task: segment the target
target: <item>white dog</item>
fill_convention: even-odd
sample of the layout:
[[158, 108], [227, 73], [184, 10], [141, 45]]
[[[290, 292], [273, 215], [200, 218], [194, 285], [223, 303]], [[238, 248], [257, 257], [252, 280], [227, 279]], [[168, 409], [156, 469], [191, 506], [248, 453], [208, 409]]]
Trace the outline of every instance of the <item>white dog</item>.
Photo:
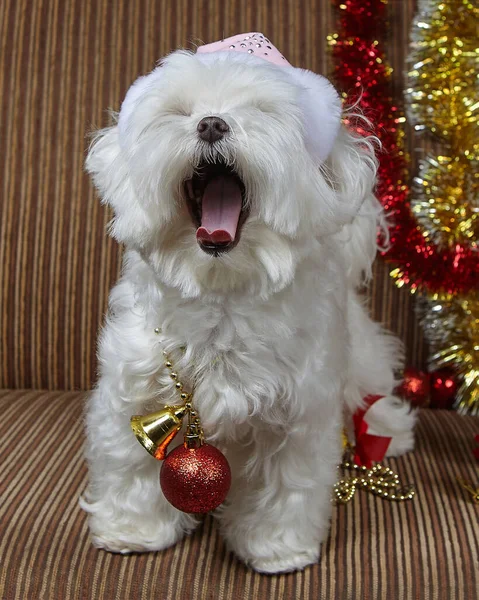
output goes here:
[[396, 383], [393, 372], [401, 361], [397, 341], [372, 322], [356, 289], [369, 276], [376, 251], [376, 227], [385, 225], [380, 205], [373, 195], [376, 167], [372, 139], [358, 138], [341, 125], [341, 103], [332, 85], [321, 76], [292, 67], [262, 34], [247, 34], [199, 48], [196, 54], [180, 50], [166, 57], [154, 71], [134, 83], [124, 100], [116, 125], [99, 132], [88, 154], [87, 167], [105, 203], [114, 208], [111, 234], [126, 247], [122, 277], [111, 292], [109, 313], [100, 341], [101, 378], [90, 400], [87, 416], [87, 456], [91, 481], [81, 504], [89, 514], [94, 545], [116, 552], [160, 550], [173, 544], [198, 524], [193, 516], [177, 511], [164, 499], [157, 480], [161, 464], [146, 453], [130, 430], [130, 415], [154, 411], [179, 401], [163, 361], [163, 348], [172, 355], [181, 378], [193, 391], [207, 439], [223, 449], [231, 464], [233, 481], [230, 493], [217, 515], [230, 548], [258, 572], [278, 572], [300, 569], [318, 560], [321, 542], [327, 537], [332, 508], [331, 494], [341, 456], [340, 436], [344, 409], [353, 413], [368, 393], [389, 396], [389, 409], [376, 429], [396, 436], [388, 454], [397, 454], [412, 448], [414, 415], [391, 395]]

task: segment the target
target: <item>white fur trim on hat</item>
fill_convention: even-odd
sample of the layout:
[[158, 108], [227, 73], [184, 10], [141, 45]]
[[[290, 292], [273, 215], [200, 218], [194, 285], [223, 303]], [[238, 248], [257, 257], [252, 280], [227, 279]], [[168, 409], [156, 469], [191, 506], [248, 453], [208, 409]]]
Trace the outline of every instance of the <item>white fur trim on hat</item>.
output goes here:
[[341, 101], [337, 92], [331, 83], [324, 77], [308, 70], [292, 67], [287, 68], [293, 79], [302, 89], [301, 99], [303, 112], [305, 118], [306, 142], [310, 152], [320, 164], [328, 157], [333, 147], [340, 128], [342, 108]]

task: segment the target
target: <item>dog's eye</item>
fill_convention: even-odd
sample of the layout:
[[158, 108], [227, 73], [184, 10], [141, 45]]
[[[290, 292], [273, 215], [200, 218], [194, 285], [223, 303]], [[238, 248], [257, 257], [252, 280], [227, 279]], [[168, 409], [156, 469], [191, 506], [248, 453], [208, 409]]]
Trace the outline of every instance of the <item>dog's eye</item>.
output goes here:
[[275, 103], [267, 101], [268, 100], [259, 100], [255, 102], [254, 106], [255, 108], [263, 113], [268, 114], [276, 114], [278, 111], [277, 106]]
[[191, 108], [181, 104], [173, 104], [175, 105], [165, 106], [162, 109], [162, 114], [170, 116], [183, 116], [187, 117], [191, 116]]
[[178, 107], [171, 112], [175, 114], [181, 116], [187, 116], [187, 117], [191, 116], [191, 110], [190, 110], [185, 107]]

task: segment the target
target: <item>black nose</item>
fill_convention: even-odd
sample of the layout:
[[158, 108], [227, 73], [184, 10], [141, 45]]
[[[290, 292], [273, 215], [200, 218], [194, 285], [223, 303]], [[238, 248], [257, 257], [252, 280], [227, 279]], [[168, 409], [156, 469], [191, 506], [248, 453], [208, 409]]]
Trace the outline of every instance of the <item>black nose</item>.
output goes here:
[[197, 129], [200, 138], [206, 142], [213, 143], [221, 139], [229, 131], [229, 127], [225, 121], [218, 117], [211, 116], [203, 118], [198, 124]]

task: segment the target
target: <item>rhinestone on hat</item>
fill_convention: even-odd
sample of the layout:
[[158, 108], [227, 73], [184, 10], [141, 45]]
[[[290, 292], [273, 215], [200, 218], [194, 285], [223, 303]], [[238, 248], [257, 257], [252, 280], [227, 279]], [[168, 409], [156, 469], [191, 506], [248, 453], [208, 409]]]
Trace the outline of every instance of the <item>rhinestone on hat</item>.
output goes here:
[[255, 54], [260, 58], [264, 59], [271, 63], [282, 66], [289, 65], [288, 61], [282, 56], [278, 50], [269, 39], [259, 32], [254, 32], [247, 34], [242, 34], [242, 37], [232, 36], [223, 40], [223, 42], [216, 42], [202, 46], [197, 49], [197, 53], [207, 53], [227, 50], [236, 52], [245, 53], [252, 55]]

